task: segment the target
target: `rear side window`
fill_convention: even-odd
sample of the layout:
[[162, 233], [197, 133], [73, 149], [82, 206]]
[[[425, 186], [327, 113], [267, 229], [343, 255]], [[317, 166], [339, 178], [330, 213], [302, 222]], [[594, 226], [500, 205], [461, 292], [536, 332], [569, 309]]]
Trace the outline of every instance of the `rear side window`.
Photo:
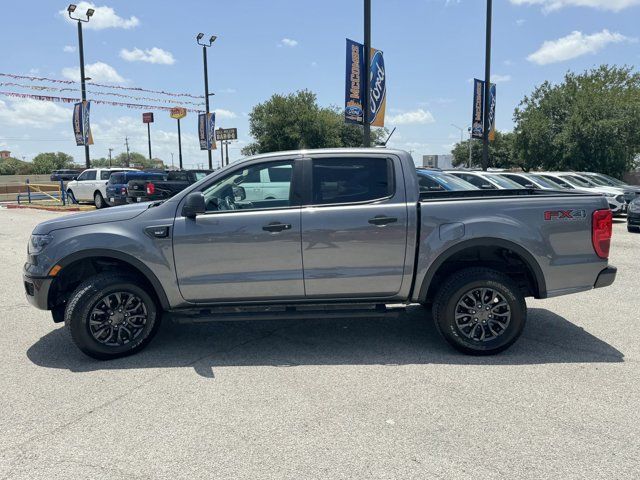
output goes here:
[[436, 181], [430, 177], [426, 175], [422, 175], [418, 174], [418, 179], [420, 190], [420, 192], [441, 191], [445, 190], [443, 186]]
[[109, 183], [112, 184], [121, 184], [125, 183], [124, 180], [124, 174], [122, 173], [113, 173], [109, 178]]
[[183, 171], [173, 171], [168, 173], [168, 180], [171, 181], [188, 181], [188, 176], [187, 172]]
[[392, 195], [394, 190], [393, 179], [393, 165], [389, 159], [381, 158], [342, 158], [338, 159], [315, 159], [312, 164], [313, 174], [313, 204], [336, 204], [371, 201], [388, 197]]

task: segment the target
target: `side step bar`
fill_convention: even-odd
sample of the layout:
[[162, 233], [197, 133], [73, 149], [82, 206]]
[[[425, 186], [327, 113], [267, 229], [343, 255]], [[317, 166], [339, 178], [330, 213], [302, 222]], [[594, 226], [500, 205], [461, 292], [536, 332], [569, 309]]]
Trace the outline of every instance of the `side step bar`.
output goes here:
[[176, 323], [185, 324], [227, 321], [272, 320], [295, 319], [381, 318], [396, 318], [406, 311], [406, 305], [402, 304], [387, 305], [383, 304], [351, 304], [311, 305], [250, 306], [244, 307], [215, 307], [203, 309], [194, 309], [174, 311], [170, 312], [172, 320]]

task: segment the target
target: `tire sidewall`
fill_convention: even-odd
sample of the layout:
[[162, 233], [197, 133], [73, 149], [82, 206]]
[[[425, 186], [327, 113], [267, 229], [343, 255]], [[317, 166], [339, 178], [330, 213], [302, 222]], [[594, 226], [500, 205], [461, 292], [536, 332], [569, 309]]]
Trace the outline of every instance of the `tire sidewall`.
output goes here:
[[96, 192], [94, 195], [94, 202], [96, 209], [100, 209], [105, 207], [105, 202], [100, 192]]
[[[447, 341], [467, 353], [482, 354], [497, 353], [507, 348], [516, 341], [522, 332], [526, 321], [526, 305], [523, 299], [517, 298], [507, 284], [495, 279], [480, 278], [474, 279], [470, 278], [468, 282], [461, 283], [443, 303], [443, 308], [436, 319], [440, 331]], [[455, 309], [464, 294], [475, 288], [489, 288], [497, 291], [506, 299], [511, 311], [511, 320], [506, 332], [496, 338], [488, 341], [473, 341], [462, 334], [455, 322]]]
[[[103, 287], [88, 286], [83, 292], [80, 300], [74, 309], [66, 313], [65, 320], [78, 347], [85, 353], [95, 358], [105, 359], [126, 356], [134, 353], [145, 347], [159, 326], [159, 313], [155, 302], [146, 291], [132, 283], [119, 281]], [[97, 303], [107, 295], [116, 292], [127, 292], [138, 296], [143, 302], [147, 310], [147, 321], [141, 334], [134, 340], [124, 345], [116, 347], [102, 344], [96, 340], [90, 332], [89, 322], [90, 314]]]

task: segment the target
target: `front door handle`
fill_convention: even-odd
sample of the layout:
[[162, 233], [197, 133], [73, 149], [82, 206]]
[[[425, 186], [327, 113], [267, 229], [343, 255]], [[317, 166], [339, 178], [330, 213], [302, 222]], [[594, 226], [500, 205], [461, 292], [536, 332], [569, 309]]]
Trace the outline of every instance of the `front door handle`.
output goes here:
[[394, 217], [389, 217], [380, 215], [375, 217], [368, 220], [369, 223], [375, 225], [379, 226], [383, 226], [388, 224], [397, 222], [398, 219]]
[[291, 224], [285, 224], [278, 222], [272, 222], [262, 227], [263, 230], [274, 233], [276, 232], [280, 232], [285, 230], [289, 230], [292, 228]]

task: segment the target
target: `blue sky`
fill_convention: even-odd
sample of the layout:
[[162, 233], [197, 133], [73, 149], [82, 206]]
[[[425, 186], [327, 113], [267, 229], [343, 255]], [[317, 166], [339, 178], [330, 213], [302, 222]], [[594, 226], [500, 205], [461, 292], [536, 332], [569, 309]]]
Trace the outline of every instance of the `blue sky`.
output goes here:
[[[96, 13], [84, 32], [85, 58], [94, 81], [150, 89], [203, 94], [202, 54], [194, 38], [199, 31], [220, 36], [209, 51], [210, 88], [220, 127], [238, 127], [240, 140], [231, 147], [232, 160], [240, 157], [240, 147], [250, 141], [247, 115], [252, 106], [269, 98], [272, 93], [286, 93], [305, 88], [317, 93], [321, 105], [343, 105], [346, 37], [362, 41], [362, 0], [270, 0], [238, 0], [234, 2], [184, 0], [177, 2], [107, 0], [93, 3]], [[416, 161], [424, 154], [446, 154], [461, 135], [451, 124], [466, 128], [471, 120], [472, 94], [471, 78], [484, 76], [484, 0], [372, 0], [372, 46], [384, 51], [387, 74], [387, 127], [398, 126], [392, 145], [412, 151]], [[580, 71], [603, 63], [637, 65], [640, 60], [640, 0], [494, 0], [492, 71], [498, 84], [497, 126], [501, 130], [511, 130], [513, 110], [524, 96], [544, 80], [559, 81], [567, 70]], [[0, 44], [0, 72], [75, 80], [78, 61], [76, 28], [61, 12], [67, 3], [34, 0], [7, 22], [10, 4], [3, 5], [3, 40]], [[71, 126], [71, 106], [17, 99], [0, 95], [0, 147], [28, 160], [41, 151], [63, 150], [83, 162], [83, 148], [75, 146]], [[146, 154], [146, 130], [141, 121], [142, 110], [92, 105], [92, 122], [95, 141], [91, 156], [106, 156], [109, 147], [117, 154], [124, 150], [124, 136], [128, 136], [133, 149]], [[157, 111], [152, 129], [153, 154], [169, 162], [177, 149], [176, 124], [165, 112]], [[206, 162], [206, 152], [199, 151], [194, 113], [182, 121], [184, 158], [187, 166]], [[39, 94], [27, 88], [0, 86], [0, 90]], [[41, 92], [48, 95], [79, 96], [79, 92]], [[0, 81], [40, 85], [45, 83], [18, 81], [0, 77]], [[85, 11], [88, 4], [80, 3], [78, 11]], [[155, 96], [117, 90], [130, 95]], [[118, 101], [139, 102], [111, 97]]]

